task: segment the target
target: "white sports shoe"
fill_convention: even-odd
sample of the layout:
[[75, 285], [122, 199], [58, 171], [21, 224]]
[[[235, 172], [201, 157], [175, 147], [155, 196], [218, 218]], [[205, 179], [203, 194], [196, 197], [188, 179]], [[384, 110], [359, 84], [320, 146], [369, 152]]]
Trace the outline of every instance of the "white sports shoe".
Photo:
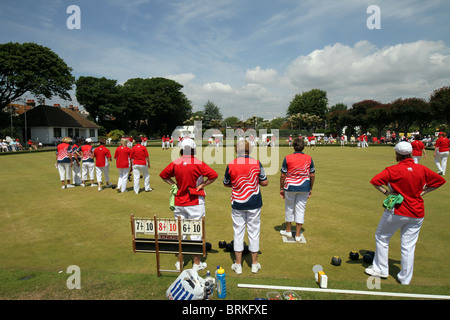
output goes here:
[[76, 187], [74, 185], [70, 184], [69, 185], [68, 183], [67, 188], [71, 188]]
[[285, 230], [281, 230], [280, 233], [282, 236], [291, 237], [293, 237], [292, 232], [288, 232]]
[[200, 262], [198, 265], [194, 263], [193, 266], [193, 270], [198, 271], [196, 272], [203, 270], [207, 267], [207, 264], [204, 262]]
[[255, 263], [257, 264], [252, 264], [251, 271], [253, 273], [258, 273], [258, 272], [261, 268], [261, 267], [260, 263]]
[[236, 274], [242, 274], [242, 266], [241, 264], [233, 263], [231, 267], [232, 270], [236, 272]]
[[[178, 260], [175, 264], [176, 270], [179, 271], [180, 271], [180, 264]], [[182, 262], [183, 264], [184, 267], [184, 261]]]
[[377, 272], [373, 270], [373, 265], [370, 266], [365, 269], [365, 273], [371, 276], [380, 277], [380, 278], [387, 279], [388, 277], [388, 275], [385, 275]]

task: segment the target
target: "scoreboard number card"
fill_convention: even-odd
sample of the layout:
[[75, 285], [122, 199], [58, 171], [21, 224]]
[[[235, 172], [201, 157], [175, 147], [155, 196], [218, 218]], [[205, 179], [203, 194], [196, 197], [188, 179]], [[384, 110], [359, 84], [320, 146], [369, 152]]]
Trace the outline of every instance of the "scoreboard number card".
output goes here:
[[191, 234], [192, 226], [191, 228], [191, 223], [188, 221], [182, 220], [181, 223], [182, 234], [185, 235], [189, 235]]
[[153, 220], [144, 220], [139, 219], [135, 220], [135, 233], [138, 234], [147, 234], [152, 235], [155, 233], [154, 222]]
[[167, 222], [167, 234], [172, 235], [178, 235], [178, 222], [174, 220], [170, 220], [168, 221]]
[[155, 230], [154, 221], [152, 220], [145, 220], [144, 225], [145, 223], [144, 234], [154, 235], [155, 234]]
[[190, 221], [191, 231], [190, 235], [202, 235], [202, 222], [200, 221]]
[[144, 221], [142, 220], [135, 220], [135, 232], [136, 234], [143, 233], [144, 233]]
[[156, 223], [158, 223], [158, 234], [166, 234], [168, 233], [167, 229], [168, 231], [168, 221], [162, 220], [160, 220]]

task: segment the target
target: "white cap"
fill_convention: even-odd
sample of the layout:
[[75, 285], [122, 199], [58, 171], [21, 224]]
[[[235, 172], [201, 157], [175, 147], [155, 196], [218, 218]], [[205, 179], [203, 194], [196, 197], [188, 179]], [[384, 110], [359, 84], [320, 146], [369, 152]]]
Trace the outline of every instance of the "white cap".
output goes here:
[[92, 141], [92, 139], [90, 138], [86, 138], [86, 140], [84, 140], [88, 143], [91, 143]]
[[412, 153], [412, 147], [410, 143], [405, 141], [401, 142], [399, 142], [394, 148], [395, 152], [401, 155], [408, 155]]
[[194, 140], [193, 140], [189, 138], [188, 139], [184, 138], [180, 145], [181, 150], [182, 149], [188, 149], [186, 148], [194, 149], [196, 148], [196, 144], [195, 144]]

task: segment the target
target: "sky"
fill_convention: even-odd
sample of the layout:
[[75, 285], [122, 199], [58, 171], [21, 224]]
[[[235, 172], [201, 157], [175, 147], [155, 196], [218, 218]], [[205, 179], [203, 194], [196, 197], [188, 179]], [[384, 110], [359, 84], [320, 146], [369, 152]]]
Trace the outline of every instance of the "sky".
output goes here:
[[[416, 97], [428, 100], [433, 91], [450, 84], [450, 0], [404, 0], [400, 1], [348, 0], [106, 0], [1, 0], [0, 5], [0, 43], [15, 42], [32, 42], [48, 47], [62, 58], [73, 71], [75, 78], [82, 76], [103, 77], [116, 80], [120, 85], [133, 78], [162, 77], [175, 80], [183, 86], [182, 91], [192, 103], [193, 111], [200, 111], [209, 100], [217, 105], [224, 117], [235, 116], [244, 120], [256, 116], [268, 119], [285, 116], [290, 103], [296, 95], [314, 89], [327, 91], [329, 107], [341, 102], [350, 108], [353, 103], [368, 99], [388, 103], [400, 98]], [[56, 97], [46, 100], [46, 104], [76, 105], [82, 108], [75, 99], [75, 88], [70, 92], [74, 101], [61, 101]], [[73, 4], [79, 8], [79, 13], [70, 9]], [[371, 10], [374, 4], [379, 10]]]

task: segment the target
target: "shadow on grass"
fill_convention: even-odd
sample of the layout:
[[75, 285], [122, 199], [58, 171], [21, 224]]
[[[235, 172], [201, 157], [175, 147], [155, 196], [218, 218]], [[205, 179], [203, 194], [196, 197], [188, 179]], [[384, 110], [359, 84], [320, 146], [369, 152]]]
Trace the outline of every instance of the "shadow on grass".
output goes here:
[[[286, 230], [286, 226], [287, 226], [286, 222], [285, 222], [280, 225], [276, 226], [274, 226], [274, 230], [278, 232], [278, 233], [282, 230]], [[295, 236], [296, 224], [294, 223], [291, 224], [291, 229], [293, 236]], [[302, 233], [306, 230], [305, 229], [303, 226], [301, 229], [301, 233]]]
[[[350, 258], [350, 253], [347, 261], [344, 261], [348, 264], [356, 265], [360, 265], [364, 268], [366, 268], [370, 266], [371, 265], [373, 260], [367, 257], [369, 256], [366, 255], [371, 255], [373, 259], [373, 257], [374, 251], [365, 249], [358, 250], [359, 256], [358, 258], [354, 260]], [[397, 276], [401, 269], [399, 265], [401, 264], [401, 261], [392, 259], [388, 259], [389, 271], [389, 275], [391, 276], [399, 283]]]

